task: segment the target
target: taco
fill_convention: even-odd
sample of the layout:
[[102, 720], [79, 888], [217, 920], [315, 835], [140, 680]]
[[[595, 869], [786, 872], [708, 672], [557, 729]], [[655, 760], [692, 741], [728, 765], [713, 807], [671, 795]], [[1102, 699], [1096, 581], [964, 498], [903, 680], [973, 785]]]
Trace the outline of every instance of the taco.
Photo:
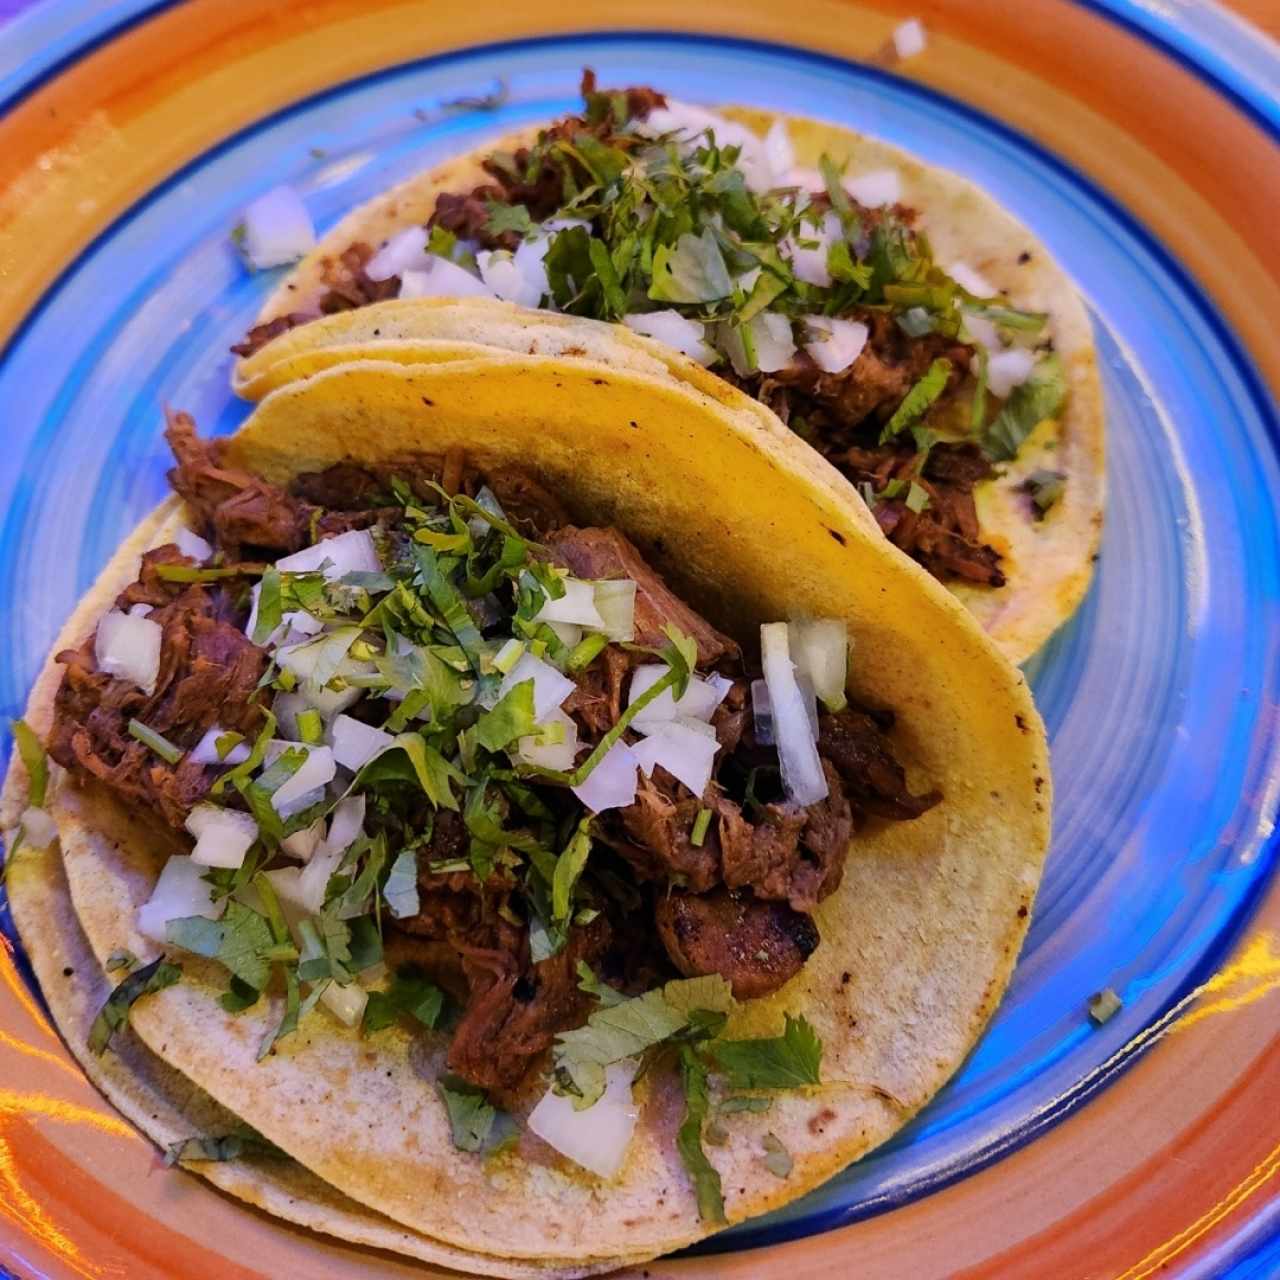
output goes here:
[[[837, 478], [795, 464], [802, 445], [686, 386], [581, 360], [492, 356], [420, 366], [371, 361], [341, 365], [271, 393], [237, 436], [208, 445], [181, 414], [169, 421], [175, 494], [104, 570], [35, 688], [4, 799], [14, 867], [47, 896], [61, 866], [78, 927], [102, 972], [133, 960], [89, 1027], [91, 1053], [125, 1035], [327, 1190], [338, 1235], [354, 1220], [389, 1248], [451, 1250], [490, 1274], [578, 1273], [671, 1250], [797, 1197], [893, 1133], [932, 1096], [966, 1054], [1002, 994], [1025, 930], [1047, 843], [1049, 791], [1045, 738], [1024, 683], [949, 595], [856, 519]], [[65, 912], [19, 908], [19, 929], [36, 959], [65, 944]], [[53, 1001], [65, 1037], [84, 1037], [87, 1017]]]
[[[477, 304], [492, 299], [610, 322], [665, 344], [684, 358], [664, 361], [674, 377], [696, 381], [703, 366], [763, 404], [850, 480], [887, 537], [955, 591], [1014, 661], [1027, 659], [1075, 609], [1087, 589], [1100, 538], [1104, 492], [1103, 407], [1089, 319], [1071, 283], [1038, 240], [974, 184], [870, 137], [816, 121], [732, 107], [716, 114], [645, 89], [601, 92], [585, 74], [583, 113], [508, 137], [400, 184], [338, 223], [275, 290], [237, 352], [235, 386], [250, 397], [309, 367], [301, 353], [318, 346], [352, 346], [375, 332], [382, 358], [422, 361], [448, 358], [442, 345], [458, 339], [434, 317], [419, 334], [402, 308], [388, 336], [373, 317], [311, 329], [312, 321], [399, 298], [463, 298], [475, 320], [457, 334], [482, 334], [492, 315], [494, 345], [509, 346], [519, 322]], [[612, 348], [623, 361], [652, 343], [620, 342]], [[607, 335], [587, 335], [589, 352], [608, 346]]]

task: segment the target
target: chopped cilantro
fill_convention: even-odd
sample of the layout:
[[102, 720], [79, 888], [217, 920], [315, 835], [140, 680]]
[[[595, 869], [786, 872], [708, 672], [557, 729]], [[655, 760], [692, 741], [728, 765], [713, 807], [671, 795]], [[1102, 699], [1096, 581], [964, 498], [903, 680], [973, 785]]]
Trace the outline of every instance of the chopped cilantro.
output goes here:
[[467, 1152], [478, 1152], [483, 1149], [493, 1127], [497, 1112], [483, 1091], [454, 1076], [446, 1076], [437, 1082], [437, 1091], [446, 1109], [450, 1124], [455, 1148]]
[[119, 948], [112, 952], [105, 963], [104, 968], [106, 972], [111, 973], [117, 971], [123, 971], [128, 972], [136, 968], [139, 962], [137, 957], [128, 948]]
[[1023, 488], [1030, 496], [1035, 509], [1037, 519], [1042, 519], [1049, 510], [1060, 501], [1064, 491], [1067, 477], [1064, 473], [1046, 469], [1037, 469], [1030, 474], [1024, 482]]
[[132, 1006], [140, 997], [157, 992], [175, 984], [181, 978], [181, 969], [160, 957], [130, 974], [111, 992], [92, 1024], [88, 1039], [88, 1046], [95, 1055], [101, 1055], [109, 1045], [114, 1033], [127, 1024]]
[[553, 918], [559, 925], [567, 921], [571, 913], [574, 888], [586, 864], [591, 848], [590, 824], [592, 818], [588, 815], [581, 819], [573, 836], [556, 861], [552, 884], [552, 904]]
[[999, 412], [988, 428], [983, 443], [988, 454], [996, 461], [1008, 461], [1015, 457], [1025, 440], [1039, 423], [1056, 415], [1066, 398], [1066, 384], [1061, 362], [1054, 353], [1041, 358], [1035, 365], [1026, 381], [1015, 387]]
[[49, 773], [46, 753], [37, 735], [23, 719], [13, 719], [11, 723], [11, 729], [21, 761], [28, 774], [28, 804], [34, 807], [43, 807], [46, 799]]
[[926, 509], [930, 504], [928, 492], [917, 481], [912, 480], [909, 485], [907, 496], [904, 503], [909, 510], [918, 514]]
[[598, 1000], [601, 1007], [610, 1007], [624, 1002], [627, 998], [615, 988], [601, 981], [585, 961], [578, 960], [576, 968], [579, 979], [579, 989], [593, 996]]
[[490, 200], [486, 203], [487, 213], [486, 232], [494, 238], [507, 233], [514, 233], [519, 236], [526, 237], [533, 231], [534, 226], [526, 206], [522, 204], [505, 204]]
[[691, 1046], [685, 1045], [680, 1050], [681, 1083], [685, 1099], [685, 1114], [677, 1134], [677, 1149], [683, 1163], [693, 1182], [700, 1218], [707, 1222], [724, 1223], [726, 1219], [720, 1174], [709, 1161], [702, 1143], [702, 1131], [710, 1106], [707, 1067]]
[[443, 1008], [444, 996], [440, 989], [426, 977], [425, 972], [414, 966], [402, 966], [396, 973], [388, 989], [383, 992], [370, 992], [362, 1024], [363, 1034], [369, 1035], [390, 1026], [402, 1016], [409, 1016], [428, 1029], [435, 1027]]
[[192, 1137], [170, 1144], [164, 1158], [165, 1166], [171, 1166], [180, 1162], [228, 1162], [247, 1157], [263, 1157], [275, 1159], [288, 1159], [287, 1155], [281, 1149], [246, 1126], [240, 1131], [218, 1136]]
[[787, 1089], [819, 1084], [822, 1044], [812, 1026], [805, 1018], [786, 1015], [784, 1034], [780, 1037], [732, 1041], [713, 1041], [707, 1051], [726, 1078], [731, 1089]]
[[916, 425], [945, 389], [953, 367], [946, 358], [938, 358], [933, 361], [927, 371], [910, 389], [882, 430], [879, 439], [881, 444], [887, 443], [902, 431]]

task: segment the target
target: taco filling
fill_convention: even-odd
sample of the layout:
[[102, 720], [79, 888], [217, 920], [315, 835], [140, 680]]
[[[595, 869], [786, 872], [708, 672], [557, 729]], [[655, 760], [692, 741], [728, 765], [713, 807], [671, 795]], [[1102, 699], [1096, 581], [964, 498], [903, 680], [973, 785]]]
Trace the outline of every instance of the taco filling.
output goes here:
[[[649, 1046], [713, 1040], [728, 1004], [772, 994], [798, 973], [821, 942], [813, 910], [839, 886], [852, 839], [866, 822], [913, 820], [941, 799], [912, 790], [891, 745], [892, 712], [847, 703], [845, 624], [821, 619], [763, 625], [757, 659], [680, 599], [617, 528], [577, 526], [557, 495], [520, 470], [477, 471], [460, 452], [372, 469], [349, 463], [297, 477], [287, 490], [233, 467], [179, 413], [166, 433], [178, 463], [169, 476], [197, 528], [143, 555], [139, 574], [80, 648], [64, 652], [48, 747], [52, 759], [152, 819], [172, 850], [137, 927], [156, 943], [220, 960], [227, 968], [226, 1010], [250, 1008], [274, 981], [288, 993], [283, 1021], [260, 1050], [271, 1053], [318, 1003], [370, 1036], [403, 1016], [448, 1031], [446, 1103], [474, 1119], [533, 1087], [550, 1049], [553, 1086], [541, 1108], [608, 1101], [620, 1072]], [[103, 1044], [133, 999], [175, 978], [159, 961], [127, 977], [102, 1028]], [[789, 1020], [785, 1040], [809, 1065], [787, 1079], [816, 1081], [821, 1048], [804, 1020]], [[481, 1143], [456, 1119], [458, 1144]]]
[[[1016, 456], [1034, 426], [1059, 412], [1067, 392], [1063, 369], [1046, 334], [1047, 315], [1012, 307], [971, 265], [936, 262], [917, 210], [900, 203], [898, 175], [890, 169], [848, 178], [825, 156], [818, 170], [797, 169], [782, 121], [761, 140], [740, 124], [643, 88], [601, 92], [589, 70], [583, 78], [584, 111], [544, 129], [533, 146], [485, 158], [488, 180], [470, 190], [441, 193], [428, 225], [404, 229], [380, 246], [357, 241], [325, 262], [320, 312], [333, 313], [396, 297], [483, 296], [615, 322], [676, 347], [762, 401], [855, 483], [888, 538], [941, 579], [998, 588], [1006, 581], [1001, 552], [982, 525], [973, 490]], [[1062, 494], [1063, 475], [1042, 469], [1024, 495], [1028, 518], [1037, 521]], [[294, 312], [256, 326], [233, 351], [245, 356], [315, 314]]]

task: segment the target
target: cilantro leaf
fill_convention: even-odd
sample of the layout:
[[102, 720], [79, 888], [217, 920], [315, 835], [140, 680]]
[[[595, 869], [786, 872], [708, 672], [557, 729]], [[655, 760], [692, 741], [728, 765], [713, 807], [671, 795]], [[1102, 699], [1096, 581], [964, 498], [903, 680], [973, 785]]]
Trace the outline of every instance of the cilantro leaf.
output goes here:
[[880, 433], [879, 442], [884, 445], [900, 432], [916, 424], [944, 391], [952, 369], [951, 362], [944, 358], [938, 358], [933, 361], [927, 371], [910, 389]]
[[454, 1076], [446, 1076], [436, 1082], [437, 1091], [446, 1109], [451, 1127], [454, 1146], [460, 1151], [477, 1152], [483, 1148], [493, 1127], [497, 1112], [483, 1091]]
[[428, 979], [424, 971], [416, 966], [406, 965], [398, 969], [387, 991], [370, 993], [362, 1023], [362, 1032], [366, 1036], [390, 1026], [402, 1015], [411, 1017], [429, 1030], [435, 1027], [443, 1008], [444, 998], [442, 991]]
[[819, 1084], [822, 1044], [811, 1024], [804, 1017], [794, 1018], [787, 1014], [783, 1036], [778, 1037], [733, 1041], [713, 1041], [706, 1050], [727, 1079], [729, 1087], [735, 1089], [785, 1089]]
[[590, 814], [582, 819], [569, 843], [557, 859], [552, 884], [552, 906], [553, 918], [558, 925], [567, 921], [571, 913], [574, 889], [585, 865], [591, 849]]
[[457, 810], [458, 805], [449, 783], [466, 784], [465, 776], [420, 735], [413, 732], [406, 732], [397, 736], [391, 744], [360, 771], [354, 786], [362, 789], [390, 781], [417, 784], [435, 807]]
[[1067, 478], [1064, 473], [1046, 469], [1037, 469], [1030, 474], [1024, 482], [1022, 488], [1030, 495], [1036, 511], [1036, 519], [1043, 519], [1047, 513], [1061, 498], [1064, 491]]
[[490, 752], [499, 752], [515, 740], [533, 733], [535, 721], [534, 698], [534, 682], [531, 678], [516, 684], [490, 709], [480, 716], [472, 730], [475, 742]]
[[87, 1045], [94, 1054], [100, 1056], [108, 1046], [115, 1032], [127, 1024], [132, 1006], [140, 997], [157, 992], [175, 984], [181, 977], [181, 969], [160, 957], [130, 974], [111, 992], [92, 1024]]
[[693, 1182], [700, 1216], [705, 1221], [723, 1224], [726, 1220], [720, 1175], [707, 1157], [702, 1141], [702, 1131], [710, 1106], [707, 1067], [692, 1047], [685, 1045], [680, 1050], [681, 1081], [685, 1099], [685, 1114], [677, 1134], [677, 1149], [683, 1163]]
[[490, 200], [486, 202], [487, 216], [486, 230], [490, 236], [496, 237], [511, 232], [522, 237], [528, 236], [533, 230], [533, 224], [527, 207], [522, 204], [505, 204]]
[[280, 1148], [246, 1126], [243, 1131], [217, 1136], [192, 1137], [170, 1144], [164, 1158], [165, 1166], [171, 1166], [180, 1162], [227, 1162], [250, 1157], [289, 1158]]
[[1039, 359], [1026, 381], [1014, 389], [988, 428], [983, 444], [988, 454], [996, 461], [1012, 460], [1027, 437], [1038, 424], [1058, 413], [1066, 397], [1066, 383], [1061, 361], [1055, 353]]
[[200, 916], [180, 918], [169, 921], [165, 929], [168, 940], [183, 949], [219, 961], [234, 975], [256, 991], [264, 990], [269, 978], [271, 961], [267, 957], [276, 941], [265, 917], [234, 899], [228, 899], [224, 916], [219, 922]]
[[598, 1000], [601, 1007], [611, 1007], [624, 1002], [628, 998], [611, 985], [601, 981], [585, 961], [578, 960], [576, 968], [579, 979], [579, 989], [593, 996]]
[[11, 720], [11, 729], [20, 758], [27, 772], [29, 780], [28, 802], [31, 807], [42, 808], [46, 798], [48, 780], [48, 765], [46, 753], [37, 735], [23, 719]]
[[679, 237], [674, 247], [667, 245], [658, 245], [653, 258], [652, 278], [647, 296], [654, 301], [681, 303], [698, 303], [715, 301], [729, 296], [733, 290], [733, 285], [718, 242], [711, 230], [707, 229], [698, 237], [687, 231]]

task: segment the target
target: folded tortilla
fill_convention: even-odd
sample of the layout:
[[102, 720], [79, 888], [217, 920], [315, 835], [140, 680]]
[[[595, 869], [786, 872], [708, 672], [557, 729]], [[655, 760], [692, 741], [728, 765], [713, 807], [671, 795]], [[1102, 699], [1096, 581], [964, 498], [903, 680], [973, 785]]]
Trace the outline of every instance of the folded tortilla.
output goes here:
[[[731, 106], [720, 113], [763, 135], [776, 120], [786, 123], [799, 165], [813, 166], [824, 153], [856, 174], [891, 168], [901, 176], [902, 203], [918, 210], [938, 263], [962, 262], [975, 269], [1020, 309], [1048, 313], [1047, 333], [1063, 365], [1069, 393], [1059, 417], [1043, 421], [996, 477], [978, 484], [975, 495], [983, 538], [1000, 552], [1007, 585], [996, 589], [959, 581], [947, 584], [1015, 663], [1025, 661], [1075, 612], [1089, 586], [1101, 534], [1105, 493], [1104, 408], [1090, 321], [1074, 285], [1035, 236], [976, 185], [949, 170], [921, 163], [897, 147], [830, 123]], [[370, 357], [420, 363], [449, 357], [441, 342], [482, 342], [502, 349], [602, 359], [621, 368], [639, 368], [647, 355], [665, 366], [670, 376], [704, 390], [715, 376], [677, 352], [625, 330], [541, 312], [522, 312], [480, 299], [457, 300], [458, 312], [437, 312], [431, 298], [394, 311], [384, 303], [320, 319], [281, 335], [235, 365], [233, 384], [238, 393], [255, 400], [281, 382], [353, 357], [355, 348], [371, 342]], [[405, 181], [350, 214], [326, 235], [266, 300], [258, 324], [292, 313], [318, 312], [329, 266], [355, 241], [377, 246], [400, 230], [427, 222], [441, 193], [464, 191], [490, 179], [479, 162], [494, 151], [511, 153], [535, 140], [537, 130], [524, 130]], [[1029, 476], [1044, 469], [1066, 475], [1062, 497], [1038, 520], [1025, 488]], [[851, 485], [850, 502], [863, 504]]]
[[[852, 642], [851, 695], [896, 710], [895, 745], [913, 777], [939, 787], [945, 800], [913, 823], [871, 823], [855, 836], [841, 888], [816, 909], [823, 941], [798, 976], [772, 996], [739, 1006], [728, 1031], [735, 1036], [778, 1034], [785, 1013], [807, 1017], [824, 1043], [822, 1085], [777, 1095], [768, 1112], [735, 1114], [727, 1144], [708, 1151], [722, 1178], [730, 1223], [789, 1203], [892, 1135], [933, 1096], [967, 1054], [1002, 995], [1024, 936], [1049, 837], [1050, 790], [1046, 741], [1025, 683], [949, 593], [865, 526], [835, 473], [817, 465], [801, 441], [672, 379], [546, 356], [491, 357], [420, 366], [371, 361], [344, 364], [272, 392], [229, 446], [228, 460], [276, 482], [344, 460], [374, 463], [460, 447], [477, 467], [531, 466], [581, 520], [615, 525], [643, 545], [666, 548], [657, 565], [679, 593], [728, 633], [747, 638], [761, 621], [803, 615], [844, 619]], [[652, 1071], [636, 1087], [642, 1113], [622, 1170], [604, 1182], [531, 1141], [489, 1160], [453, 1149], [448, 1119], [431, 1083], [443, 1072], [444, 1038], [391, 1027], [371, 1041], [317, 1011], [260, 1063], [255, 1049], [282, 1011], [278, 994], [233, 1018], [218, 1003], [225, 971], [184, 952], [183, 981], [136, 1003], [131, 1027], [154, 1055], [343, 1196], [425, 1240], [484, 1257], [488, 1273], [524, 1275], [530, 1263], [575, 1269], [665, 1253], [708, 1235], [674, 1142], [684, 1104], [673, 1073]], [[120, 946], [147, 958], [157, 950], [134, 926], [167, 854], [155, 833], [100, 790], [63, 783], [51, 801], [75, 915], [100, 966]], [[80, 640], [136, 573], [139, 551], [170, 536], [180, 516], [167, 504], [118, 552], [81, 607], [62, 642]], [[40, 679], [26, 717], [38, 734], [47, 732], [58, 672], [51, 662]], [[34, 954], [53, 946], [54, 920], [31, 912], [22, 929]], [[790, 1176], [779, 1179], [762, 1162], [771, 1133], [794, 1160]], [[23, 773], [12, 770], [3, 820], [11, 828], [23, 804]]]

